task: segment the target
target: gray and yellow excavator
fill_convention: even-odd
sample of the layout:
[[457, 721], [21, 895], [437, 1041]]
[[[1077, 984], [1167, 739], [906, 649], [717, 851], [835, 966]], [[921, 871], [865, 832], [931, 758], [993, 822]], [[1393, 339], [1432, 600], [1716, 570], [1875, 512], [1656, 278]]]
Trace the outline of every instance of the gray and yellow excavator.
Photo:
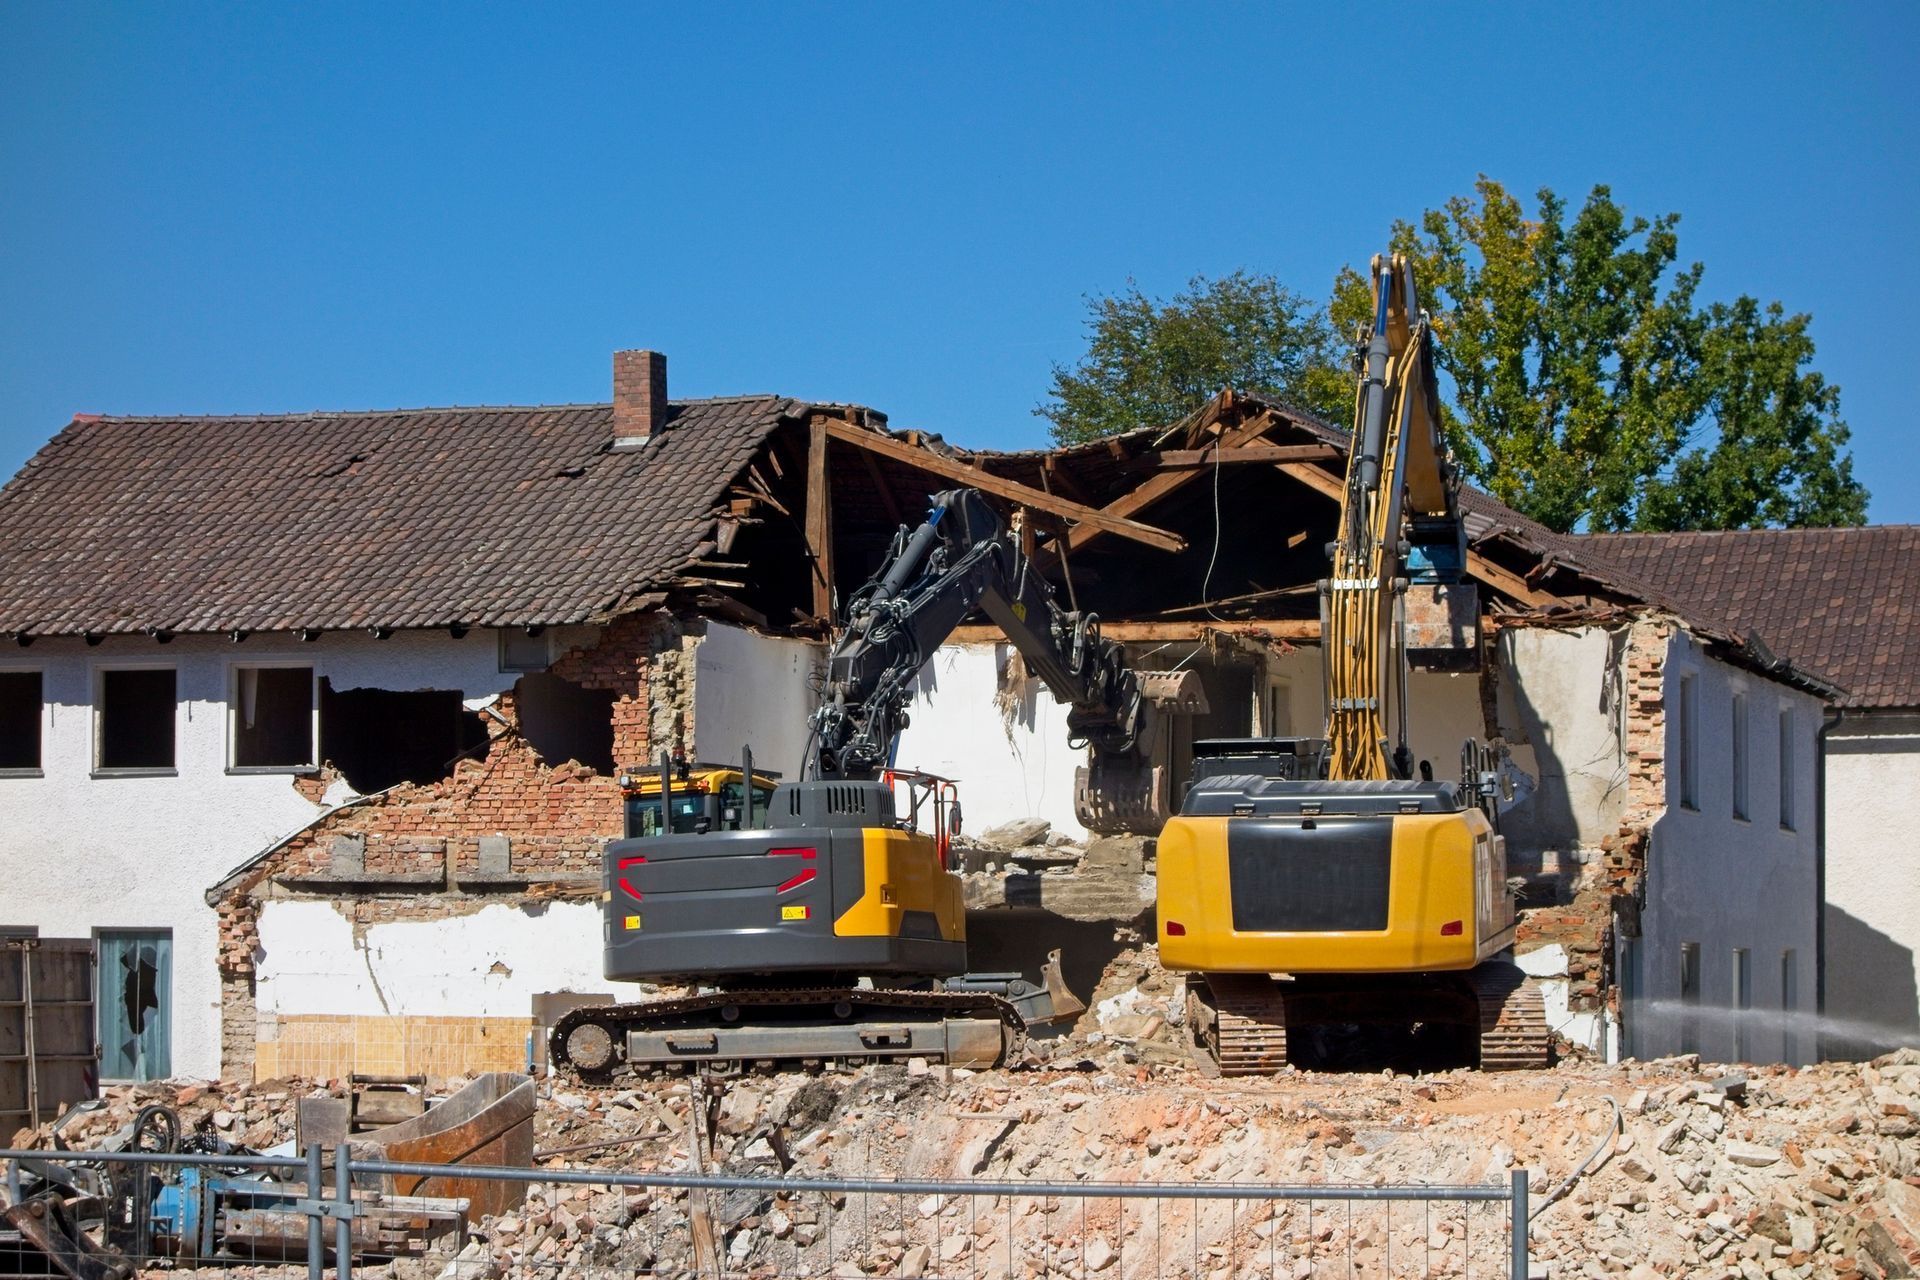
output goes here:
[[1320, 1065], [1376, 1065], [1382, 1059], [1507, 1069], [1547, 1065], [1550, 1041], [1540, 995], [1507, 956], [1516, 934], [1504, 840], [1498, 832], [1497, 761], [1474, 740], [1464, 743], [1459, 781], [1435, 781], [1430, 762], [1416, 766], [1407, 748], [1409, 668], [1475, 671], [1482, 661], [1477, 591], [1466, 575], [1467, 547], [1458, 499], [1459, 479], [1443, 437], [1431, 328], [1419, 310], [1412, 269], [1404, 259], [1373, 259], [1375, 312], [1365, 346], [1331, 577], [1321, 583], [1326, 734], [1320, 739], [1237, 740], [1197, 743], [1192, 784], [1158, 842], [1157, 928], [1161, 964], [1189, 975], [1189, 1019], [1199, 1049], [1226, 1074], [1270, 1073], [1308, 1049]]
[[963, 890], [947, 846], [961, 819], [949, 782], [890, 768], [918, 671], [972, 609], [984, 611], [1068, 712], [1069, 733], [1091, 749], [1087, 788], [1102, 795], [1111, 830], [1156, 830], [1166, 816], [1165, 765], [1152, 759], [1157, 717], [1194, 700], [1188, 677], [1137, 674], [1118, 645], [1102, 637], [1097, 617], [1060, 608], [1014, 532], [975, 490], [957, 489], [936, 495], [925, 521], [900, 531], [881, 569], [848, 603], [846, 625], [830, 655], [821, 704], [811, 717], [810, 777], [773, 787], [746, 756], [738, 769], [663, 765], [629, 782], [630, 838], [609, 845], [604, 868], [605, 975], [610, 979], [697, 987], [695, 995], [571, 1011], [551, 1029], [550, 1061], [589, 1079], [632, 1069], [693, 1067], [710, 1074], [831, 1061], [921, 1057], [969, 1067], [996, 1064], [1020, 1043], [1028, 1024], [1072, 1016], [1083, 1008], [1061, 982], [1056, 951], [1036, 984], [1016, 974], [969, 974]]

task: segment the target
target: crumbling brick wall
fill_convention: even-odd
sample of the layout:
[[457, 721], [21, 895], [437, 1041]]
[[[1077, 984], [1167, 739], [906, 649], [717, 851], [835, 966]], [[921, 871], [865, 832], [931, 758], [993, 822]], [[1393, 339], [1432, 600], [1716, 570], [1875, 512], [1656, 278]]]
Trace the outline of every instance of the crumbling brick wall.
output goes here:
[[1663, 684], [1666, 658], [1675, 624], [1670, 618], [1641, 617], [1628, 624], [1621, 649], [1617, 691], [1622, 700], [1623, 746], [1626, 768], [1626, 802], [1617, 829], [1602, 838], [1598, 859], [1580, 868], [1567, 902], [1524, 912], [1518, 931], [1518, 950], [1524, 952], [1557, 943], [1568, 953], [1569, 1007], [1588, 1011], [1618, 1006], [1611, 963], [1615, 899], [1636, 897], [1644, 876], [1649, 833], [1665, 806], [1665, 754], [1666, 732]]
[[[523, 902], [542, 893], [540, 882], [596, 876], [605, 844], [622, 833], [623, 815], [618, 779], [575, 763], [547, 764], [518, 730], [514, 696], [507, 692], [487, 708], [487, 748], [475, 758], [459, 761], [447, 778], [425, 785], [404, 784], [327, 813], [252, 868], [218, 903], [223, 1074], [244, 1079], [252, 1071], [257, 1021], [254, 985], [261, 899], [283, 891], [277, 879], [333, 875], [336, 840], [355, 840], [365, 880], [393, 882], [375, 889], [342, 890], [335, 903], [360, 927], [384, 921], [439, 918], [500, 902]], [[591, 646], [569, 650], [550, 666], [553, 674], [583, 686], [613, 692], [614, 759], [621, 767], [642, 764], [654, 750], [680, 747], [686, 733], [689, 647], [680, 620], [650, 612], [615, 619]], [[509, 837], [511, 876], [532, 880], [530, 890], [462, 894], [460, 882], [478, 877], [482, 837]], [[432, 872], [444, 877], [423, 887], [406, 888], [402, 877], [432, 878]]]

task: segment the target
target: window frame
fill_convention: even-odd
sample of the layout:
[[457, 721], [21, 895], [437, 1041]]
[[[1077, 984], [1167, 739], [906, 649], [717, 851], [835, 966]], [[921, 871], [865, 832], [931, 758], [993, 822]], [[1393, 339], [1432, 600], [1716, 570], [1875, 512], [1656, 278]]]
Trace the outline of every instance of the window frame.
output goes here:
[[1796, 754], [1794, 747], [1795, 716], [1792, 707], [1783, 705], [1778, 712], [1779, 824], [1781, 830], [1791, 832], [1798, 831], [1795, 799], [1795, 777]]
[[[112, 661], [92, 664], [89, 675], [91, 720], [90, 778], [99, 779], [179, 776], [181, 691], [179, 663], [163, 661]], [[112, 672], [165, 670], [172, 674], [174, 687], [173, 707], [172, 764], [168, 766], [102, 766], [101, 761], [103, 741], [104, 693], [107, 674]]]
[[1748, 694], [1744, 688], [1736, 686], [1731, 692], [1729, 729], [1730, 807], [1731, 816], [1735, 821], [1749, 822], [1751, 818], [1751, 718]]
[[[235, 660], [228, 663], [226, 682], [227, 695], [225, 773], [236, 776], [265, 775], [312, 775], [318, 771], [320, 733], [319, 670], [311, 660], [287, 659]], [[240, 765], [236, 760], [240, 707], [240, 680], [242, 671], [264, 669], [304, 669], [309, 672], [308, 757], [307, 763], [295, 765]]]
[[39, 740], [37, 756], [39, 765], [28, 768], [0, 768], [0, 779], [28, 779], [45, 777], [45, 769], [48, 738], [48, 723], [47, 672], [45, 664], [10, 662], [0, 665], [0, 675], [33, 674], [39, 676], [40, 688], [38, 719]]
[[1699, 812], [1698, 741], [1699, 737], [1698, 684], [1696, 673], [1682, 672], [1678, 678], [1675, 735], [1678, 739], [1678, 776], [1679, 806], [1687, 811]]
[[93, 1029], [98, 1045], [106, 1045], [105, 1027], [101, 1023], [107, 1007], [105, 996], [106, 943], [111, 939], [150, 936], [166, 945], [165, 981], [158, 987], [156, 1009], [165, 1018], [164, 1061], [156, 1067], [156, 1074], [146, 1077], [106, 1076], [104, 1052], [98, 1063], [101, 1085], [141, 1084], [172, 1077], [175, 1040], [175, 1023], [178, 1007], [175, 997], [179, 979], [174, 965], [177, 958], [176, 931], [172, 925], [103, 925], [91, 929], [93, 957]]
[[509, 638], [521, 628], [504, 627], [497, 629], [497, 646], [498, 668], [501, 674], [523, 674], [550, 670], [554, 658], [552, 631], [543, 627], [539, 636], [528, 636], [522, 635], [522, 639], [536, 641], [541, 644], [545, 658], [537, 665], [522, 665], [511, 663], [508, 656]]

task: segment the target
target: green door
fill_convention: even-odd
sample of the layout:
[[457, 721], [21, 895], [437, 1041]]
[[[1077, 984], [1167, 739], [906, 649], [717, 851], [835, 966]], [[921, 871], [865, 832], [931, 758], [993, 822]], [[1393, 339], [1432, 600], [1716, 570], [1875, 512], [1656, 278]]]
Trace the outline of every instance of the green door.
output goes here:
[[170, 1038], [171, 1024], [171, 936], [168, 930], [101, 930], [98, 939], [98, 1028], [101, 1051], [100, 1074], [103, 1079], [141, 1081], [165, 1078], [171, 1074]]

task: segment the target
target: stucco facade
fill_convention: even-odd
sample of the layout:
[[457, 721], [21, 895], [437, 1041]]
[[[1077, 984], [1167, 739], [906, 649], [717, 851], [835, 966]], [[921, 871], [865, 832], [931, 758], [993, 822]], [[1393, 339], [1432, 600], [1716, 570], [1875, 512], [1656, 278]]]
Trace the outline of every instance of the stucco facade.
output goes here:
[[1811, 695], [1718, 661], [1681, 630], [1670, 638], [1662, 679], [1665, 720], [1664, 808], [1651, 825], [1637, 934], [1625, 929], [1618, 941], [1628, 1053], [1642, 1057], [1697, 1051], [1709, 1060], [1806, 1062], [1817, 1056], [1819, 841], [1816, 778], [1821, 703]]
[[[172, 941], [171, 1068], [178, 1075], [213, 1076], [219, 1072], [220, 989], [216, 965], [216, 915], [203, 899], [206, 888], [234, 865], [323, 812], [318, 792], [297, 788], [294, 770], [240, 773], [231, 770], [229, 710], [235, 671], [247, 665], [306, 664], [337, 689], [457, 689], [464, 698], [483, 699], [512, 686], [518, 674], [500, 672], [495, 636], [477, 631], [459, 642], [444, 633], [400, 633], [385, 641], [343, 633], [309, 643], [255, 636], [241, 645], [210, 637], [182, 636], [163, 646], [146, 638], [112, 637], [91, 648], [78, 640], [48, 638], [7, 658], [0, 670], [38, 670], [43, 677], [42, 766], [38, 776], [0, 776], [7, 821], [0, 824], [0, 863], [11, 880], [0, 924], [35, 927], [44, 937], [91, 937], [103, 930], [167, 930]], [[176, 671], [175, 764], [170, 771], [112, 776], [96, 772], [95, 693], [102, 670], [161, 667]]]
[[1902, 1045], [1920, 1044], [1920, 821], [1915, 821], [1914, 800], [1920, 793], [1920, 714], [1912, 711], [1850, 711], [1834, 722], [1825, 735], [1826, 901], [1824, 925], [1826, 957], [1823, 1053], [1837, 1057], [1870, 1057]]

